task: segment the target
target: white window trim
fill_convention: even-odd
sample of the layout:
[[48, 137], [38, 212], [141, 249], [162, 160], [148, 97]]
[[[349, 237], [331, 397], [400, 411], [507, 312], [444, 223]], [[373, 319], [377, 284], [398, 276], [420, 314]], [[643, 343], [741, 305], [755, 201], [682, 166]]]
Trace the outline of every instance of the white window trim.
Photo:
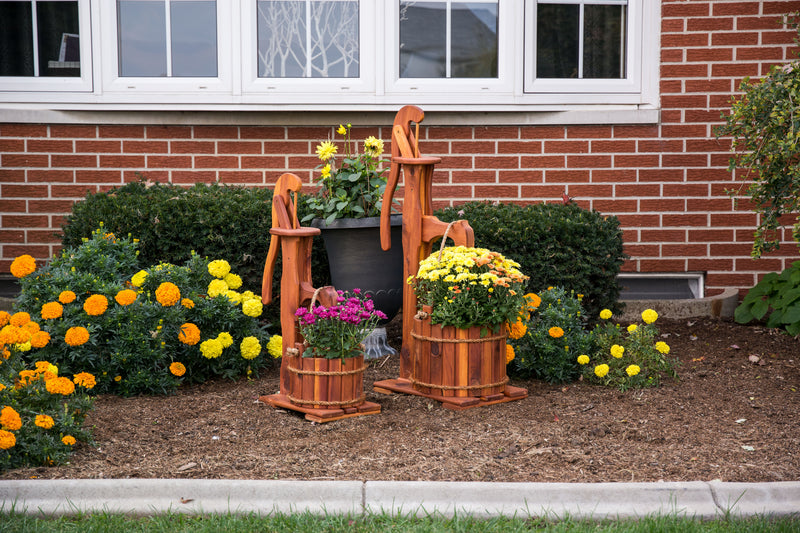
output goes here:
[[[89, 2], [78, 0], [78, 7], [80, 35], [80, 49], [81, 77], [28, 77], [6, 76], [0, 77], [0, 92], [8, 91], [43, 92], [92, 92], [93, 66], [92, 59], [91, 22]], [[38, 56], [33, 60], [38, 61]]]

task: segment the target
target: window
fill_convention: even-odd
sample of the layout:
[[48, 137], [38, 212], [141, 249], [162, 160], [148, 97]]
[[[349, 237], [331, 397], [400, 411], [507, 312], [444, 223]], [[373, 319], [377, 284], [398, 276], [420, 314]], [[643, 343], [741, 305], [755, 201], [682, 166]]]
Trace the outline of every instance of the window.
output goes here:
[[88, 90], [91, 71], [90, 62], [81, 63], [81, 59], [91, 57], [87, 47], [81, 45], [81, 29], [88, 26], [76, 0], [26, 1], [16, 1], [0, 0], [0, 88], [14, 90], [20, 89], [63, 90], [66, 86], [73, 90]]
[[[466, 110], [477, 104], [494, 110], [562, 109], [564, 105], [605, 104], [639, 105], [657, 103], [659, 0], [305, 0], [0, 0], [0, 90], [20, 92], [4, 94], [5, 100], [139, 105], [228, 106], [292, 109], [391, 109], [406, 103]], [[65, 96], [81, 90], [92, 91], [91, 96]]]

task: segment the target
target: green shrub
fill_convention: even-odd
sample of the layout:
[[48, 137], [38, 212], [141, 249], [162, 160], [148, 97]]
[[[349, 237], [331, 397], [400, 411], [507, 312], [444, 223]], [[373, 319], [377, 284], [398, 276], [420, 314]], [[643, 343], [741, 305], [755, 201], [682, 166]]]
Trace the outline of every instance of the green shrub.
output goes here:
[[[42, 358], [56, 365], [65, 373], [87, 371], [97, 376], [96, 392], [126, 395], [145, 393], [170, 393], [183, 381], [203, 381], [215, 376], [234, 378], [257, 370], [272, 361], [263, 354], [247, 360], [241, 343], [250, 336], [249, 345], [265, 346], [269, 336], [256, 317], [261, 314], [260, 298], [251, 293], [230, 292], [241, 282], [235, 275], [214, 281], [208, 260], [194, 254], [181, 266], [161, 262], [145, 270], [138, 270], [137, 245], [131, 238], [119, 238], [99, 228], [78, 247], [66, 249], [42, 269], [20, 278], [21, 294], [16, 304], [17, 309], [29, 313], [51, 335], [51, 341], [45, 347], [25, 354], [27, 359]], [[193, 329], [185, 324], [194, 324], [199, 330], [196, 341], [189, 344], [181, 340], [181, 332]], [[215, 346], [220, 353], [210, 352], [203, 347]], [[212, 281], [217, 289], [212, 291]]]
[[539, 204], [524, 206], [513, 204], [491, 204], [484, 202], [473, 202], [440, 210], [435, 213], [443, 222], [466, 218], [475, 232], [475, 244], [501, 253], [521, 264], [520, 270], [530, 277], [529, 288], [534, 291], [541, 291], [550, 286], [558, 286], [584, 295], [582, 303], [588, 315], [594, 317], [605, 307], [617, 312], [622, 309], [618, 301], [621, 288], [617, 280], [617, 275], [626, 256], [623, 252], [623, 241], [618, 219], [583, 209], [573, 204]]
[[735, 312], [735, 320], [740, 323], [747, 323], [753, 320], [761, 320], [770, 312], [765, 324], [771, 328], [783, 328], [791, 335], [800, 335], [800, 261], [795, 261], [791, 266], [780, 273], [770, 273], [764, 276], [760, 282], [749, 291]]
[[579, 355], [591, 353], [592, 345], [591, 334], [585, 329], [586, 321], [581, 304], [582, 296], [566, 292], [563, 288], [554, 287], [543, 291], [539, 295], [530, 294], [525, 297], [529, 300], [530, 318], [524, 321], [520, 333], [525, 332], [518, 339], [514, 327], [510, 327], [509, 342], [514, 348], [515, 358], [509, 366], [510, 373], [522, 377], [532, 377], [552, 383], [561, 383], [573, 381], [581, 375], [581, 368], [577, 361]]

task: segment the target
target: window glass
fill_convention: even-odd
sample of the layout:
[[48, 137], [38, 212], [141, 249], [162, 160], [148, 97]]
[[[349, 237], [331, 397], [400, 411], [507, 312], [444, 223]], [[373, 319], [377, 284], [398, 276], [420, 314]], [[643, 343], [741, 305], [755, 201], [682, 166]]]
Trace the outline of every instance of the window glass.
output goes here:
[[172, 76], [201, 77], [217, 77], [217, 39], [216, 6], [214, 1], [172, 1], [171, 6], [171, 36]]
[[496, 2], [421, 2], [401, 0], [399, 6], [399, 70], [401, 78], [496, 78], [498, 71], [498, 7]]
[[12, 2], [0, 2], [0, 76], [53, 77], [80, 77], [79, 26], [77, 1], [49, 1], [29, 2], [14, 1]]
[[257, 4], [258, 76], [262, 78], [358, 78], [360, 66], [359, 19], [359, 2], [355, 0], [323, 0], [319, 1], [303, 0], [259, 0]]
[[538, 4], [536, 51], [536, 75], [540, 78], [578, 78], [579, 41], [578, 37], [579, 5], [559, 4]]
[[586, 5], [584, 9], [583, 78], [625, 78], [625, 55], [626, 27], [625, 20], [627, 7], [620, 5]]

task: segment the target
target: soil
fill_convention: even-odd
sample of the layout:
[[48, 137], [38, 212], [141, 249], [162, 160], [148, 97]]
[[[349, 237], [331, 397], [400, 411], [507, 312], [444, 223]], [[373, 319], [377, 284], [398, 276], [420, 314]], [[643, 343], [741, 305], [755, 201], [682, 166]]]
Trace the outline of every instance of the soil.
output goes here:
[[[322, 424], [307, 422], [300, 413], [273, 408], [257, 401], [258, 397], [278, 391], [278, 371], [273, 369], [255, 380], [221, 381], [186, 387], [170, 397], [99, 397], [86, 422], [94, 427], [96, 446], [78, 445], [69, 464], [57, 467], [20, 469], [3, 473], [1, 479], [60, 478], [175, 478], [568, 482], [690, 481], [715, 479], [744, 482], [800, 480], [800, 340], [774, 330], [709, 318], [661, 320], [658, 328], [681, 362], [678, 381], [667, 380], [658, 388], [622, 392], [583, 382], [561, 385], [512, 379], [514, 385], [528, 388], [528, 399], [454, 412], [427, 398], [399, 394], [385, 395], [372, 392], [372, 382], [398, 376], [397, 355], [372, 362], [364, 380], [368, 400], [381, 404], [381, 413]], [[399, 317], [389, 325], [390, 345], [398, 347]]]

